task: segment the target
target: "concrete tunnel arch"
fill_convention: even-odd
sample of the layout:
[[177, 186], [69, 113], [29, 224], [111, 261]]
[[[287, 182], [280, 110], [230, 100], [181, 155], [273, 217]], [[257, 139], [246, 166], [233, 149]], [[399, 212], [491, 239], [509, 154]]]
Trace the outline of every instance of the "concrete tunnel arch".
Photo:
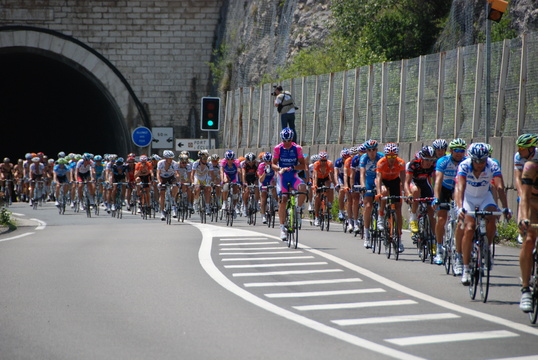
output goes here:
[[0, 26], [0, 112], [0, 120], [4, 136], [1, 157], [8, 156], [14, 161], [25, 153], [42, 151], [55, 159], [59, 151], [80, 153], [91, 152], [95, 154], [116, 153], [122, 156], [136, 149], [131, 140], [131, 131], [140, 125], [151, 128], [149, 118], [143, 106], [122, 74], [103, 56], [79, 40], [54, 31], [26, 26]]

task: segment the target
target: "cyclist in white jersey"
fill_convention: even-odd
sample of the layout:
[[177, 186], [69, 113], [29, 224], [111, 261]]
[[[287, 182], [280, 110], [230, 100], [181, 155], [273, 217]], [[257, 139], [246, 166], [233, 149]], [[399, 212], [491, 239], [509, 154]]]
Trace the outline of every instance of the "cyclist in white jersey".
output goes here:
[[[165, 193], [166, 187], [162, 186], [167, 184], [174, 185], [177, 183], [177, 172], [178, 164], [173, 160], [174, 156], [173, 152], [169, 150], [164, 150], [163, 155], [164, 159], [160, 160], [157, 164], [157, 179], [159, 182], [160, 198], [161, 220], [165, 220], [166, 216], [164, 202], [165, 204], [166, 191]], [[179, 190], [177, 186], [173, 186], [172, 185], [171, 194], [173, 199], [175, 199]], [[174, 213], [178, 210], [174, 204], [172, 211], [173, 210]]]
[[[208, 150], [202, 150], [198, 152], [199, 159], [192, 164], [191, 179], [192, 184], [195, 186], [194, 201], [196, 210], [198, 208], [200, 192], [201, 192], [201, 187], [205, 185], [209, 185], [215, 182], [213, 177], [214, 173], [212, 164], [208, 160], [209, 154]], [[211, 187], [204, 187], [204, 194], [206, 202], [206, 214], [210, 215], [210, 201]]]
[[[461, 283], [466, 286], [470, 284], [470, 273], [469, 264], [471, 256], [472, 240], [474, 234], [476, 222], [474, 216], [470, 214], [476, 207], [480, 210], [493, 211], [498, 211], [490, 190], [490, 184], [493, 180], [494, 186], [498, 188], [499, 195], [503, 208], [503, 212], [506, 218], [510, 219], [511, 215], [510, 211], [507, 207], [507, 201], [502, 174], [498, 165], [490, 158], [486, 144], [482, 143], [475, 143], [470, 146], [468, 153], [469, 158], [463, 161], [458, 168], [455, 197], [455, 202], [458, 209], [458, 217], [463, 221], [465, 226], [462, 240], [463, 260], [463, 274], [461, 279]], [[496, 216], [488, 216], [486, 231], [490, 246], [496, 230]]]
[[191, 181], [190, 177], [192, 170], [192, 164], [189, 160], [188, 155], [182, 154], [179, 156], [178, 167], [179, 182], [183, 192], [187, 194], [187, 198], [188, 202], [189, 210], [193, 211], [193, 204], [192, 206], [193, 198], [193, 194], [190, 185]]

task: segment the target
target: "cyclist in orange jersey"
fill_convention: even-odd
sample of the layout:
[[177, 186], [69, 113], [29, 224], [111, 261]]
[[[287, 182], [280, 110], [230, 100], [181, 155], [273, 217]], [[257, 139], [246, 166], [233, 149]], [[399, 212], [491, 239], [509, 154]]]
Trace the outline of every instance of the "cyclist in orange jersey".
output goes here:
[[[331, 189], [327, 191], [327, 198], [328, 202], [327, 206], [330, 211], [334, 197], [334, 192], [333, 188], [335, 183], [334, 170], [334, 166], [332, 162], [328, 160], [328, 155], [326, 151], [319, 152], [319, 160], [314, 163], [313, 170], [313, 190], [318, 194], [317, 188], [322, 186], [331, 187]], [[314, 224], [315, 226], [319, 226], [319, 212], [321, 201], [320, 197], [316, 195], [314, 206], [315, 219]]]

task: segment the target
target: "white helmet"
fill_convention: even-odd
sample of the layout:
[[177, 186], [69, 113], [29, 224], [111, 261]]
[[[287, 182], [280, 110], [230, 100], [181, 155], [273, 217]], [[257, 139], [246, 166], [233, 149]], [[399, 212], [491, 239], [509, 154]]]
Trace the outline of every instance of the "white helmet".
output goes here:
[[173, 152], [169, 150], [165, 150], [163, 153], [163, 157], [166, 158], [174, 158], [174, 154]]

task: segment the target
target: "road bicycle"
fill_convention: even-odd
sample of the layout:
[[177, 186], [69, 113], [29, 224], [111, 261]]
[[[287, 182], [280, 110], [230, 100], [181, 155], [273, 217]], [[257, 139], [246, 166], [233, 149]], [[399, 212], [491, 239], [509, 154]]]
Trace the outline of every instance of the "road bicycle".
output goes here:
[[4, 180], [4, 186], [2, 190], [4, 194], [4, 206], [9, 207], [12, 203], [12, 194], [13, 184], [13, 180], [9, 179], [5, 179], [7, 180]]
[[267, 226], [274, 228], [276, 214], [278, 206], [278, 201], [273, 195], [273, 189], [276, 187], [272, 185], [268, 185], [266, 186], [262, 186], [262, 191], [266, 191], [267, 195], [266, 204], [266, 209], [264, 209], [267, 223]]
[[433, 247], [436, 243], [434, 234], [431, 225], [430, 218], [428, 214], [428, 205], [435, 199], [432, 197], [421, 198], [413, 199], [414, 202], [418, 202], [417, 216], [418, 222], [418, 232], [412, 236], [416, 239], [418, 255], [419, 257], [424, 263], [428, 258], [432, 264], [433, 263], [434, 253]]
[[32, 182], [34, 185], [34, 195], [32, 201], [32, 207], [35, 211], [36, 210], [38, 206], [42, 206], [44, 199], [45, 194], [44, 187], [44, 181], [34, 180]]
[[[529, 282], [529, 286], [532, 298], [532, 311], [528, 313], [529, 319], [532, 325], [536, 323], [538, 316], [538, 239], [535, 240], [535, 245], [532, 256], [533, 256], [533, 260], [530, 280]], [[530, 224], [530, 226], [536, 229], [538, 228], [538, 224]]]
[[470, 270], [470, 278], [469, 293], [472, 300], [474, 300], [476, 296], [477, 290], [479, 287], [482, 302], [487, 302], [489, 289], [491, 265], [491, 254], [489, 242], [486, 233], [486, 216], [501, 216], [503, 213], [499, 211], [486, 211], [475, 208], [475, 212], [470, 212], [470, 214], [475, 216], [476, 224], [473, 239], [473, 244], [469, 266]]
[[217, 222], [219, 217], [220, 206], [219, 202], [219, 198], [217, 195], [217, 189], [221, 186], [216, 184], [211, 184], [210, 202], [209, 207], [210, 205], [211, 221], [213, 222]]
[[[372, 210], [370, 218], [371, 218], [369, 229], [370, 237], [370, 242], [372, 253], [376, 253], [380, 254], [382, 245], [382, 238], [380, 229], [378, 227], [378, 215], [379, 203], [376, 201], [372, 201]], [[371, 190], [365, 190], [363, 196], [367, 194], [371, 194], [372, 198], [375, 198], [376, 192], [376, 189]]]
[[253, 185], [246, 185], [249, 191], [249, 195], [248, 200], [246, 205], [247, 209], [247, 223], [250, 225], [256, 225], [257, 211], [257, 205], [258, 203], [256, 199], [255, 192], [257, 185], [251, 184]]
[[238, 196], [238, 194], [236, 194], [232, 193], [236, 190], [237, 190], [238, 184], [236, 183], [229, 183], [229, 189], [227, 198], [226, 209], [225, 208], [226, 222], [227, 226], [232, 226], [235, 216], [235, 207], [234, 201]]
[[[188, 200], [188, 192], [190, 188], [191, 183], [183, 183], [179, 185], [179, 190], [177, 196], [177, 207], [178, 215], [177, 217], [178, 221], [184, 222], [190, 215], [190, 212]], [[187, 187], [187, 190], [184, 190], [184, 187]]]
[[443, 261], [446, 273], [448, 276], [451, 271], [455, 277], [454, 267], [456, 260], [455, 237], [455, 233], [457, 225], [457, 217], [454, 202], [449, 203], [442, 203], [438, 205], [443, 208], [449, 208], [448, 216], [445, 228], [445, 232], [443, 238], [443, 246], [444, 248]]
[[327, 195], [327, 190], [331, 190], [331, 187], [322, 186], [317, 189], [318, 195], [320, 197], [319, 220], [320, 228], [323, 232], [324, 230], [329, 231], [331, 215], [330, 213], [331, 209], [329, 206]]
[[128, 183], [124, 182], [120, 182], [111, 184], [116, 186], [116, 195], [113, 200], [115, 208], [111, 212], [112, 217], [115, 217], [119, 219], [122, 219], [123, 211], [123, 207], [124, 197], [122, 189], [123, 191], [123, 186], [128, 186]]
[[175, 199], [173, 198], [171, 190], [173, 186], [176, 186], [176, 184], [163, 184], [159, 186], [164, 186], [165, 188], [165, 196], [164, 207], [163, 212], [164, 210], [166, 224], [169, 225], [171, 224], [172, 214], [173, 208], [175, 205]]
[[296, 249], [298, 245], [299, 231], [297, 204], [297, 197], [298, 193], [289, 182], [287, 185], [288, 193], [287, 191], [286, 212], [286, 216], [284, 225], [286, 229], [286, 240], [288, 244], [288, 247]]
[[91, 204], [90, 197], [91, 196], [89, 192], [88, 184], [94, 182], [92, 181], [86, 181], [82, 182], [76, 182], [79, 184], [83, 184], [82, 197], [81, 202], [82, 200], [83, 207], [86, 213], [87, 217], [91, 218], [92, 212], [92, 208]]
[[360, 200], [359, 198], [358, 212], [358, 216], [356, 220], [355, 221], [356, 226], [358, 227], [358, 231], [354, 231], [354, 236], [360, 235], [360, 239], [364, 239], [364, 218], [363, 214], [364, 210], [363, 196], [364, 190], [365, 188], [359, 185], [353, 185], [354, 189], [359, 192]]
[[66, 214], [65, 213], [66, 206], [69, 202], [69, 197], [70, 199], [69, 193], [70, 185], [72, 184], [65, 182], [67, 183], [61, 183], [57, 185], [61, 188], [59, 188], [58, 199], [57, 197], [58, 205], [58, 210], [60, 215]]
[[383, 200], [387, 200], [385, 211], [385, 219], [384, 242], [385, 252], [388, 259], [391, 255], [391, 248], [394, 252], [394, 256], [395, 260], [399, 260], [399, 249], [401, 241], [401, 237], [399, 229], [398, 219], [396, 209], [396, 200], [401, 199], [405, 199], [408, 197], [400, 196], [389, 196], [380, 198]]

